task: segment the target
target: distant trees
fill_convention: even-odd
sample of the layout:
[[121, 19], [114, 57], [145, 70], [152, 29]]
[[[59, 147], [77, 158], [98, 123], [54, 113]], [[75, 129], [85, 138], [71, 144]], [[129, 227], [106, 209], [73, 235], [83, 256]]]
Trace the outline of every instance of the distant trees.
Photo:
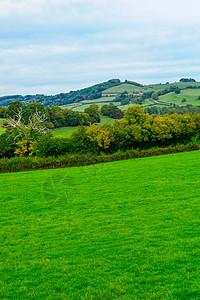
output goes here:
[[152, 99], [157, 100], [158, 100], [158, 94], [154, 92], [151, 97]]
[[185, 106], [162, 106], [164, 107], [151, 106], [144, 109], [144, 112], [150, 114], [150, 115], [154, 114], [161, 115], [161, 116], [165, 114], [175, 114], [173, 113], [180, 114], [199, 114], [200, 112], [200, 106], [195, 106], [188, 104]]
[[88, 100], [97, 99], [101, 97], [102, 97], [102, 91], [112, 87], [117, 86], [121, 84], [121, 81], [118, 79], [111, 79], [106, 82], [100, 83], [87, 88], [82, 89], [75, 91], [71, 91], [68, 93], [62, 93], [55, 95], [51, 95], [49, 96], [41, 94], [33, 95], [29, 95], [23, 96], [19, 95], [0, 97], [1, 105], [4, 106], [9, 106], [11, 102], [15, 101], [19, 101], [26, 105], [33, 102], [37, 102], [41, 103], [45, 105], [45, 107], [50, 107], [54, 105], [57, 106], [65, 105], [71, 103], [75, 103], [79, 102], [83, 100]]
[[182, 78], [181, 77], [180, 82], [196, 82], [196, 80], [191, 78]]
[[174, 89], [175, 94], [180, 94], [181, 91], [180, 88], [176, 87], [175, 91]]
[[7, 108], [2, 106], [0, 106], [0, 118], [4, 118], [5, 116], [5, 115]]

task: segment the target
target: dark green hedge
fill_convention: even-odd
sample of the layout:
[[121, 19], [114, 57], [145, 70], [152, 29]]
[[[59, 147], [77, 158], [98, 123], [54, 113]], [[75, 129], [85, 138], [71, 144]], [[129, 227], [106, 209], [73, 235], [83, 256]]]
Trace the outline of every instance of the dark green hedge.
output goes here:
[[94, 154], [69, 154], [65, 156], [55, 157], [45, 157], [47, 158], [39, 157], [14, 157], [10, 159], [6, 158], [0, 159], [0, 173], [16, 172], [23, 171], [45, 169], [49, 169], [81, 166], [88, 165], [107, 162], [137, 158], [153, 156], [162, 155], [181, 152], [185, 152], [189, 151], [200, 150], [199, 144], [195, 142], [191, 142], [185, 145], [180, 145], [165, 147], [166, 148], [159, 147], [155, 147], [150, 149], [142, 150], [137, 149], [133, 150], [122, 151], [118, 151], [112, 154], [108, 154], [102, 153], [100, 155]]

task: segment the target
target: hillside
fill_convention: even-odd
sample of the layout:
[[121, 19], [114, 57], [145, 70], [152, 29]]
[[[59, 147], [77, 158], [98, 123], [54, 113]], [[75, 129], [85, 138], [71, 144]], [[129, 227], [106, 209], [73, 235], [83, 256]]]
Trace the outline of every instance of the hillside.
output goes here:
[[[62, 93], [55, 95], [50, 96], [37, 94], [35, 95], [29, 95], [23, 96], [19, 95], [9, 96], [0, 97], [0, 106], [8, 106], [13, 101], [19, 101], [26, 105], [33, 102], [38, 102], [43, 103], [46, 107], [55, 105], [75, 110], [82, 111], [92, 103], [96, 103], [100, 107], [105, 104], [112, 103], [115, 105], [120, 106], [124, 110], [130, 105], [134, 105], [134, 98], [137, 100], [143, 94], [144, 101], [136, 103], [142, 106], [149, 106], [158, 104], [152, 101], [151, 97], [153, 92], [160, 93], [166, 90], [166, 93], [172, 92], [177, 87], [181, 90], [187, 89], [191, 94], [191, 98], [194, 89], [200, 89], [200, 82], [180, 82], [161, 84], [146, 85], [142, 85], [138, 83], [126, 80], [122, 82], [118, 79], [111, 79], [106, 82], [100, 83], [87, 88], [82, 89], [75, 91], [71, 91], [68, 93]], [[129, 103], [123, 104], [115, 98], [124, 93], [130, 95]], [[171, 97], [168, 102], [170, 102]]]
[[0, 211], [1, 223], [1, 275], [0, 294], [2, 299], [125, 299], [200, 299], [200, 285], [199, 270], [200, 264], [199, 249], [200, 245], [199, 232], [199, 211], [200, 189], [199, 181], [200, 151], [116, 162], [85, 167], [23, 172], [0, 175], [1, 189]]

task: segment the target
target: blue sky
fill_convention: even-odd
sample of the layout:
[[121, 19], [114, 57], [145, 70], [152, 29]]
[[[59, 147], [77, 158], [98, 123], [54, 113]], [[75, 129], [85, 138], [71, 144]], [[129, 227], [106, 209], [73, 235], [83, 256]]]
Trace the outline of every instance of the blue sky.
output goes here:
[[177, 81], [182, 77], [192, 77], [200, 81], [200, 20], [199, 16], [200, 4], [199, 0], [142, 0], [138, 1], [134, 0], [54, 0], [0, 0], [0, 95], [21, 94], [34, 94], [38, 93], [53, 94], [78, 89], [114, 78], [133, 80], [142, 83], [154, 83], [170, 81]]

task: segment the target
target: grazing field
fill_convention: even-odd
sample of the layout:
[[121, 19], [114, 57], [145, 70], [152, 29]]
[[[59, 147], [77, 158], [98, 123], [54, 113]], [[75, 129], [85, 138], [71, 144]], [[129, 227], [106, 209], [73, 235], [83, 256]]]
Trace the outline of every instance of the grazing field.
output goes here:
[[5, 130], [3, 127], [2, 129], [3, 119], [0, 119], [0, 134], [6, 131]]
[[[184, 106], [188, 104], [197, 105], [195, 106], [200, 106], [200, 100], [198, 100], [198, 98], [200, 95], [200, 89], [185, 89], [187, 90], [182, 90], [180, 94], [170, 93], [159, 97], [159, 101], [161, 101], [169, 103], [175, 103], [175, 104], [180, 106]], [[184, 98], [186, 99], [186, 102], [182, 102], [183, 97]]]
[[[67, 137], [71, 135], [74, 130], [76, 130], [77, 127], [68, 126], [68, 127], [57, 128], [52, 130], [53, 136], [55, 137], [61, 135], [64, 137]], [[106, 116], [101, 116], [101, 123], [100, 121], [99, 125], [103, 125], [105, 123], [109, 123], [113, 124], [114, 123], [114, 119], [110, 118]]]
[[0, 231], [1, 238], [0, 253], [0, 299], [153, 299], [200, 299], [200, 257], [199, 253], [200, 245], [199, 227], [200, 223], [200, 151], [185, 153], [123, 161], [76, 168], [33, 171], [0, 175], [1, 190], [0, 211], [1, 224]]

